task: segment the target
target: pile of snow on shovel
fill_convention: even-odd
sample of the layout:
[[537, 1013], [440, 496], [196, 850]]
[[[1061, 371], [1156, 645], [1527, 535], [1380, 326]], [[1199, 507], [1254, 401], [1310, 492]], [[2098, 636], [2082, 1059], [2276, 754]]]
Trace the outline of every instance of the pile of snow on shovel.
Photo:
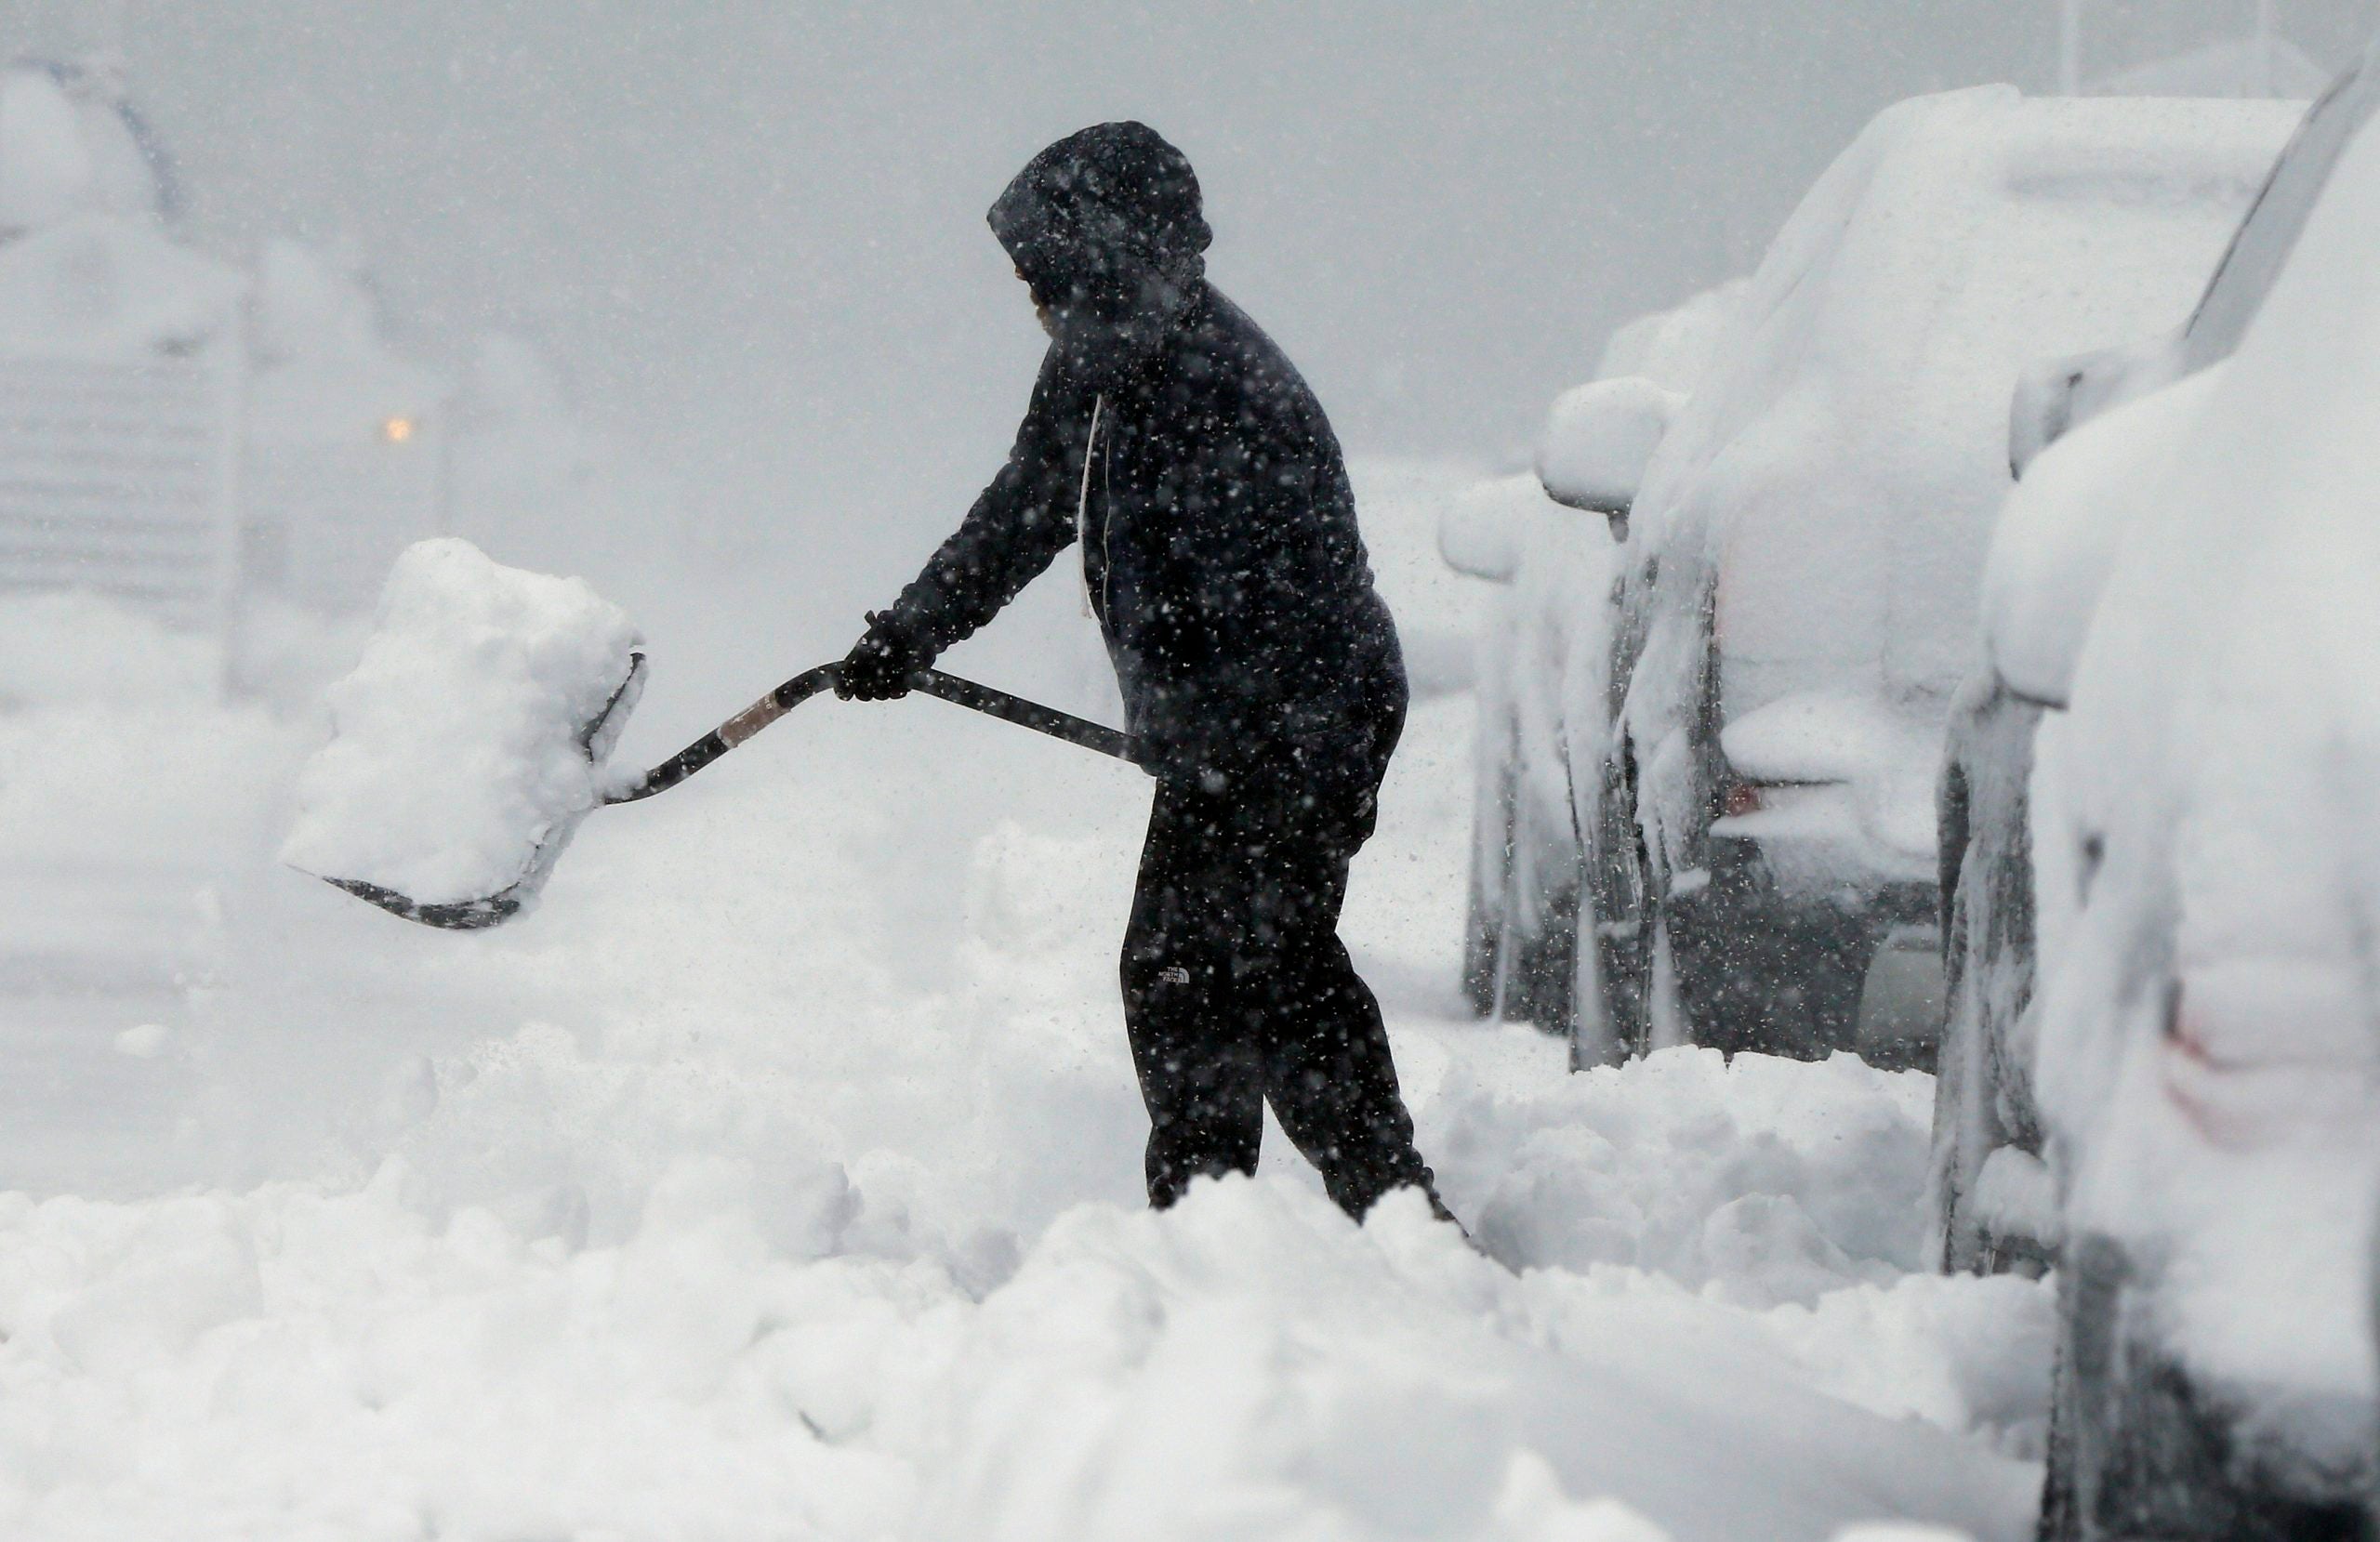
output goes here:
[[562, 836], [601, 798], [602, 742], [589, 749], [580, 737], [629, 679], [640, 638], [624, 613], [581, 581], [502, 567], [463, 539], [441, 538], [412, 546], [394, 565], [381, 599], [376, 629], [354, 670], [327, 692], [335, 736], [305, 767], [298, 785], [298, 815], [281, 854], [284, 863], [324, 876], [367, 881], [427, 904], [464, 902], [497, 893], [528, 874], [542, 846]]

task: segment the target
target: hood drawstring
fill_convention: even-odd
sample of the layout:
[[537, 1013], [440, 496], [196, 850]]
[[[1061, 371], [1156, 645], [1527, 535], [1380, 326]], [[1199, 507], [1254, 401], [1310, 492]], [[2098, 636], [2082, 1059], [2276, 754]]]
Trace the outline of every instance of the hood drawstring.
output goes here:
[[[1083, 454], [1083, 465], [1079, 486], [1076, 536], [1081, 554], [1081, 610], [1086, 618], [1101, 620], [1093, 606], [1089, 573], [1091, 557], [1088, 540], [1087, 519], [1089, 487], [1104, 407], [1104, 393], [1094, 395], [1094, 404]], [[1103, 545], [1102, 601], [1105, 599], [1107, 574], [1105, 570], [1107, 521], [1103, 519]]]

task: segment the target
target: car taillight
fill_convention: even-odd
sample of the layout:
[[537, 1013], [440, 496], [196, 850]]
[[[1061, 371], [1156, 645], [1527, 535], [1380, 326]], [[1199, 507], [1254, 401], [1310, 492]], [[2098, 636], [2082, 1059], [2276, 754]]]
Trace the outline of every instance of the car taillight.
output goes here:
[[2245, 960], [2186, 969], [2167, 988], [2162, 1024], [2162, 1085], [2172, 1104], [2211, 1142], [2233, 1149], [2307, 1131], [2327, 1114], [2360, 1120], [2370, 1093], [2375, 1057], [2371, 1019], [2354, 971], [2307, 958]]
[[1722, 794], [1720, 812], [1722, 818], [1732, 818], [1745, 816], [1758, 811], [1762, 806], [1761, 789], [1756, 784], [1730, 778]]

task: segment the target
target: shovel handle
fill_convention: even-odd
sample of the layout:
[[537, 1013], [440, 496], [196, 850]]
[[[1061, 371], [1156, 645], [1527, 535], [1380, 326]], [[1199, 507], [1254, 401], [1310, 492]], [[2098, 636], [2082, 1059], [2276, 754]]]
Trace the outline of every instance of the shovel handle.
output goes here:
[[[840, 666], [827, 663], [797, 675], [643, 775], [637, 784], [606, 796], [606, 805], [637, 801], [673, 787], [837, 681]], [[908, 677], [910, 689], [1129, 762], [1132, 758], [1128, 735], [1073, 715], [928, 667]]]
[[915, 691], [1128, 762], [1135, 762], [1128, 734], [1060, 710], [1015, 696], [1011, 693], [927, 667], [912, 673], [908, 682]]

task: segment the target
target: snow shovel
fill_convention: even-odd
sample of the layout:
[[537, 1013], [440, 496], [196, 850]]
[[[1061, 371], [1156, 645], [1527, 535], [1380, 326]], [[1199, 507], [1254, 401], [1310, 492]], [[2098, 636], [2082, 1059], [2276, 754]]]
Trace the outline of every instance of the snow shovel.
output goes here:
[[[836, 684], [840, 666], [826, 663], [794, 677], [633, 782], [620, 784], [602, 797], [601, 807], [639, 801], [676, 786], [813, 696]], [[521, 876], [494, 894], [467, 901], [420, 903], [390, 889], [362, 880], [326, 877], [337, 887], [406, 919], [448, 929], [479, 929], [496, 926], [520, 913], [534, 900], [587, 810], [545, 833]], [[910, 689], [1128, 761], [1132, 759], [1127, 734], [1067, 713], [927, 667], [908, 676]], [[590, 762], [601, 760], [615, 741], [641, 688], [644, 654], [632, 652], [628, 677], [577, 737]]]

